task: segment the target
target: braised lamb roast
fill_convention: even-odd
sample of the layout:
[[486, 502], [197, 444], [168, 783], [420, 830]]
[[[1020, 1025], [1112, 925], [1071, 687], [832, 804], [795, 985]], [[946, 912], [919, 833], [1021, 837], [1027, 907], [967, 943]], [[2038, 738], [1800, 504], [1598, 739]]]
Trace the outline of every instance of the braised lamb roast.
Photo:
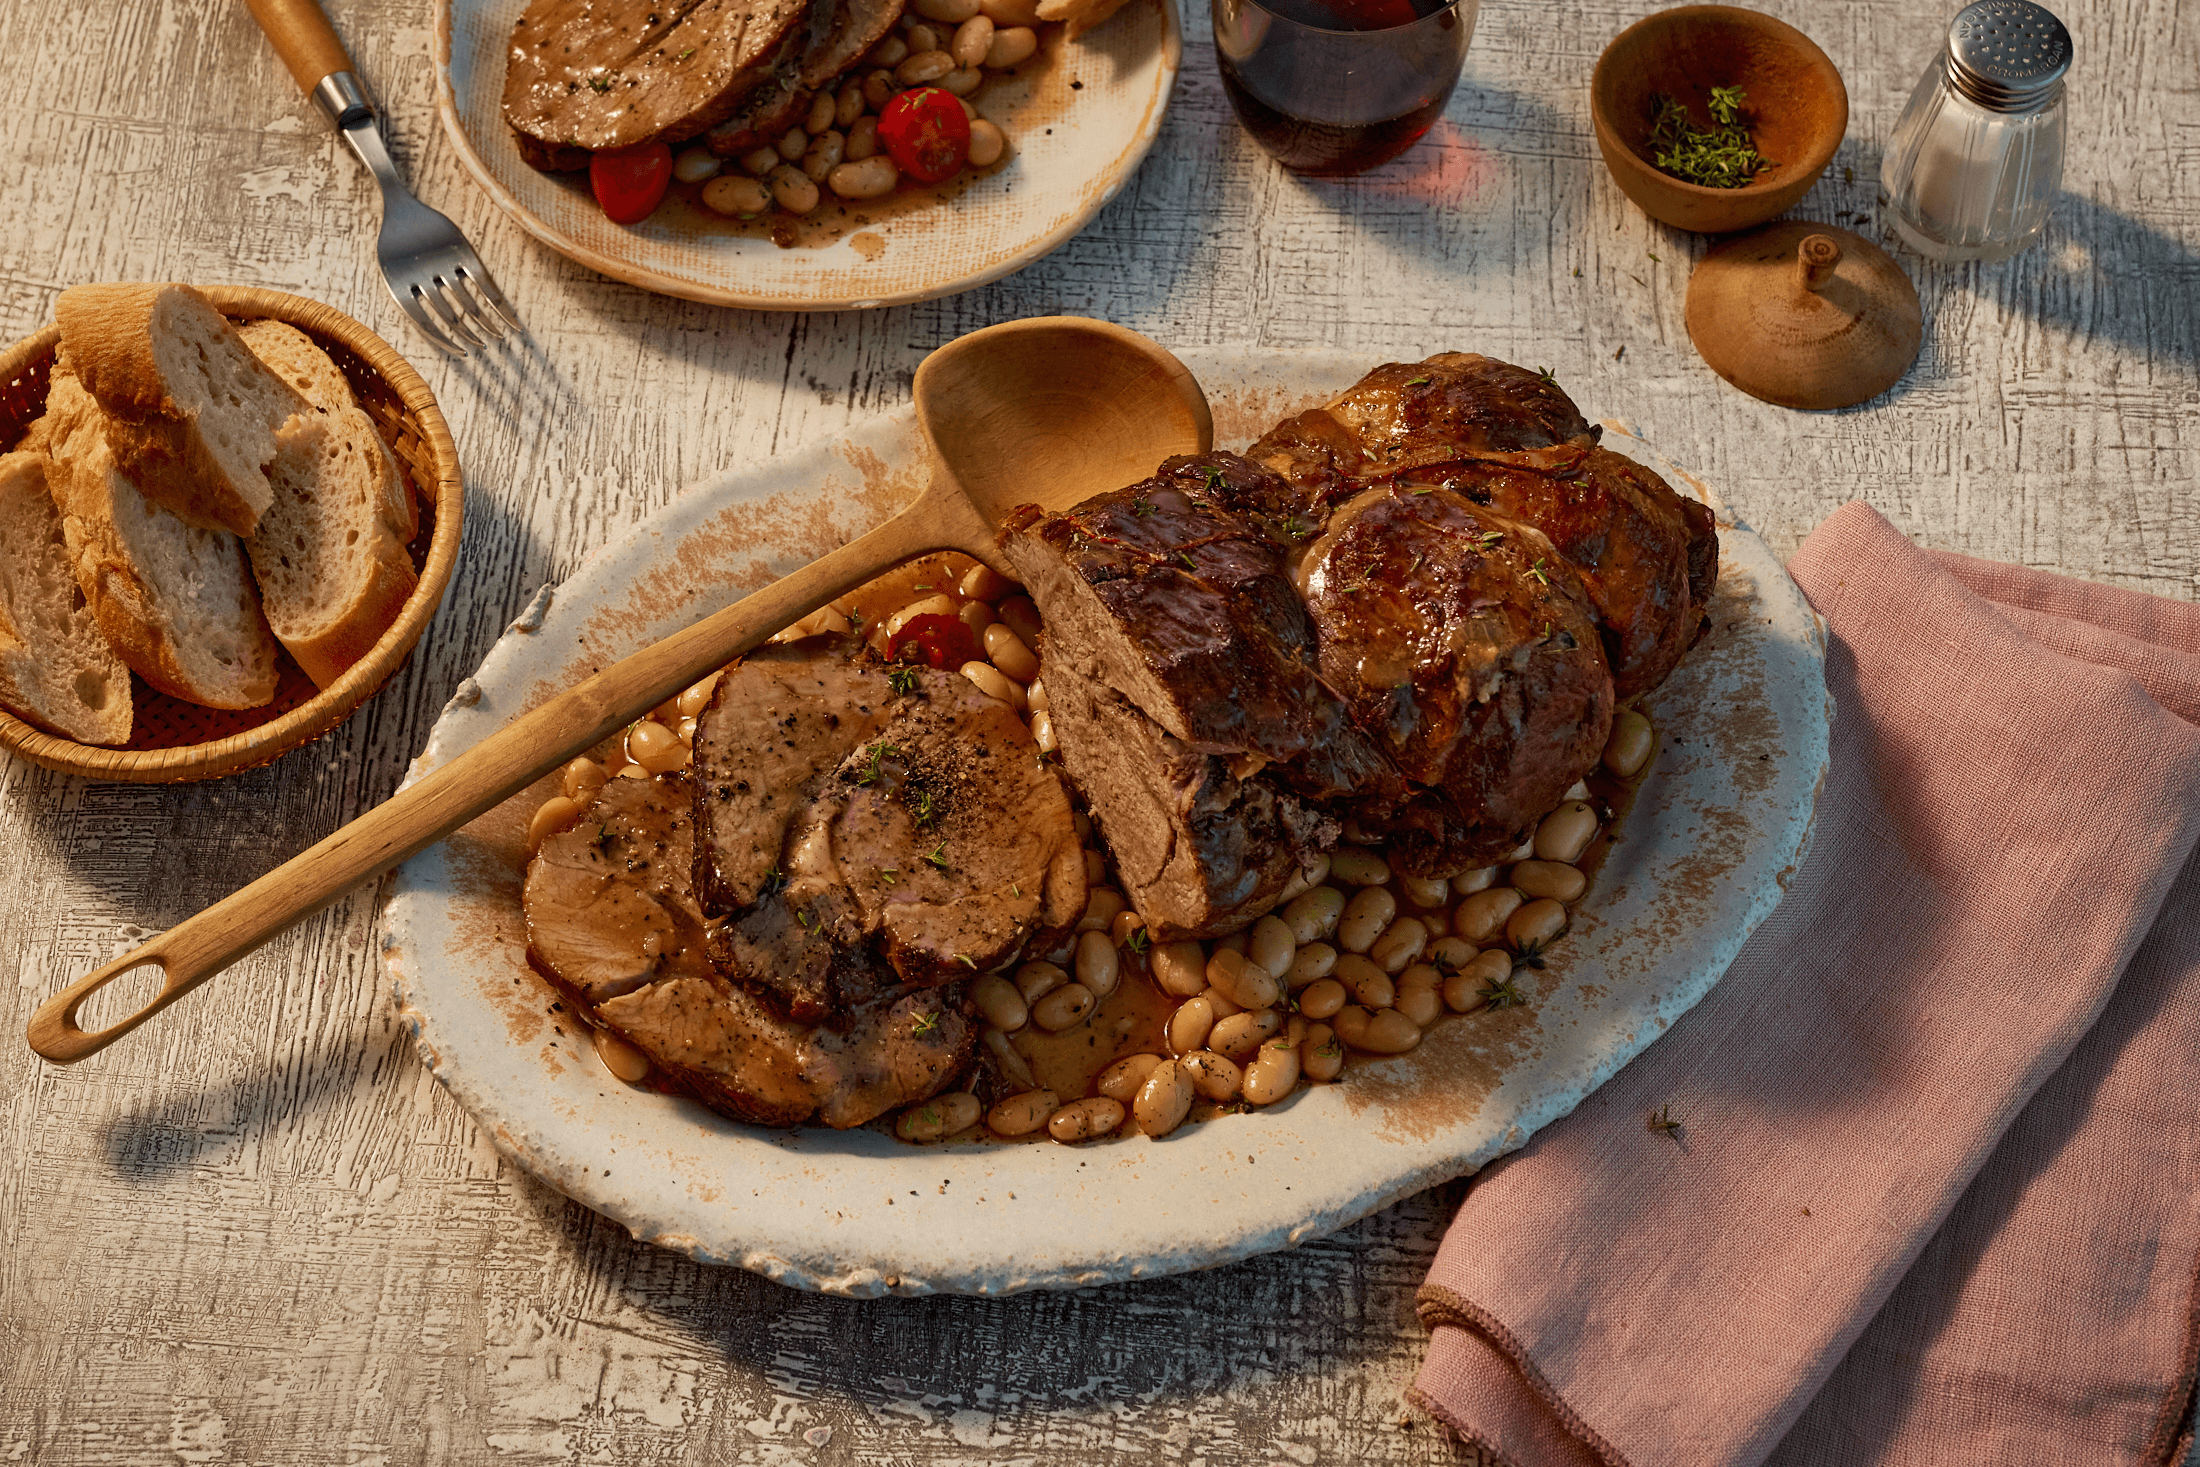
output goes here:
[[1598, 441], [1571, 401], [1544, 377], [1485, 357], [1446, 353], [1419, 364], [1382, 366], [1329, 405], [1283, 422], [1246, 452], [1169, 460], [1154, 478], [1053, 516], [1028, 507], [1011, 518], [1001, 543], [1049, 626], [1042, 669], [1065, 762], [1117, 858], [1129, 896], [1158, 937], [1209, 936], [1244, 928], [1331, 842], [1342, 819], [1386, 840], [1392, 865], [1411, 875], [1446, 875], [1501, 857], [1595, 764], [1618, 702], [1657, 685], [1696, 636], [1717, 568], [1711, 514]]

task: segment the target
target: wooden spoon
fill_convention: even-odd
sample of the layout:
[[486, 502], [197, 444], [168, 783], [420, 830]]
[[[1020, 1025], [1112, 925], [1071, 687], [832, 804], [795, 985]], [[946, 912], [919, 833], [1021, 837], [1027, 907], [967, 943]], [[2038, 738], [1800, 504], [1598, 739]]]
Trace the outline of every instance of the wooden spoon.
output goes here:
[[[440, 839], [821, 605], [895, 565], [934, 550], [961, 550], [1007, 573], [994, 539], [998, 522], [1019, 503], [1059, 510], [1147, 476], [1169, 454], [1206, 452], [1212, 445], [1212, 418], [1198, 383], [1169, 352], [1134, 332], [1102, 321], [1050, 316], [1006, 323], [965, 335], [930, 354], [914, 376], [915, 410], [935, 459], [931, 483], [918, 499], [879, 527], [699, 623], [626, 658], [529, 712], [271, 873], [54, 995], [35, 1012], [27, 1029], [31, 1049], [52, 1062], [69, 1063], [97, 1052], [224, 968], [349, 889]], [[144, 1007], [104, 1029], [84, 1030], [75, 1019], [86, 997], [123, 974], [149, 964], [162, 969], [162, 988]]]

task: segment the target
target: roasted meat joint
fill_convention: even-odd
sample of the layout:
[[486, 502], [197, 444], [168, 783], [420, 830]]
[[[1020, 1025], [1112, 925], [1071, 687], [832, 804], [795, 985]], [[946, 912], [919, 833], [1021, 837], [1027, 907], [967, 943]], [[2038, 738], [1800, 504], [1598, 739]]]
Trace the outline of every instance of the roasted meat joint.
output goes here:
[[1402, 1053], [1440, 1016], [1525, 1003], [1521, 972], [1563, 933], [1613, 821], [1609, 792], [1648, 766], [1656, 736], [1632, 702], [1664, 679], [1699, 635], [1718, 565], [1710, 511], [1613, 451], [1549, 377], [1477, 355], [1450, 353], [1378, 368], [1334, 401], [1281, 422], [1243, 452], [1169, 459], [1147, 478], [1054, 515], [1026, 506], [1004, 526], [1000, 548], [1017, 581], [971, 562], [923, 561], [812, 617], [638, 724], [604, 760], [579, 759], [535, 819], [525, 898], [534, 961], [595, 1026], [606, 1064], [760, 1124], [858, 1125], [895, 1111], [904, 1138], [931, 1141], [975, 1130], [1083, 1141], [1130, 1127], [1155, 1136], [1218, 1106], [1268, 1103], [1341, 1072], [1347, 1053]]

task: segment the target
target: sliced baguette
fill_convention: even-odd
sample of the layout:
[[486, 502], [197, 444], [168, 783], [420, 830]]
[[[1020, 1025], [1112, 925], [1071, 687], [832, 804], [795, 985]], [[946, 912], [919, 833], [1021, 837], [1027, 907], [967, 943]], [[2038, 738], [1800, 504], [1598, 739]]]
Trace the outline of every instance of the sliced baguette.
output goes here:
[[[359, 436], [360, 451], [388, 459], [388, 449], [364, 412], [346, 417], [346, 411], [359, 407], [348, 381], [330, 358], [306, 334], [283, 321], [264, 319], [246, 322], [238, 327], [240, 337], [263, 362], [300, 392], [315, 410], [342, 419], [346, 430]], [[407, 544], [419, 530], [419, 511], [409, 484], [390, 460], [391, 473], [384, 480], [389, 499], [389, 522]]]
[[0, 455], [0, 704], [37, 726], [82, 743], [112, 745], [128, 741], [133, 719], [129, 671], [101, 634], [88, 602], [74, 580], [61, 515], [47, 487], [49, 462], [42, 453], [21, 451]]
[[106, 415], [104, 431], [118, 468], [147, 498], [190, 523], [250, 535], [273, 494], [265, 470], [276, 454], [275, 431], [307, 404], [299, 393], [262, 363], [210, 301], [191, 287], [173, 283], [75, 286], [57, 298], [56, 313], [68, 366]]
[[144, 496], [117, 463], [98, 404], [73, 376], [55, 376], [48, 399], [51, 460], [62, 470], [49, 477], [76, 580], [101, 631], [119, 657], [157, 689], [205, 706], [234, 709], [265, 705], [277, 691], [276, 645], [254, 591], [242, 542], [226, 531], [190, 524]]
[[418, 584], [394, 505], [411, 503], [396, 467], [371, 420], [357, 407], [335, 413], [307, 413], [282, 428], [271, 475], [276, 494], [256, 533], [246, 542], [268, 620], [276, 636], [317, 686], [326, 688], [380, 640]]

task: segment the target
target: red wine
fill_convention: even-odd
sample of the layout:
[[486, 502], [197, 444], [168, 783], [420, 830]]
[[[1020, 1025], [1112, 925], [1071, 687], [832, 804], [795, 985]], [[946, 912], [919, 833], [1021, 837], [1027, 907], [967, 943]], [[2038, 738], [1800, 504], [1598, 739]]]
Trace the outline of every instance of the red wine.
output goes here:
[[1427, 131], [1450, 97], [1471, 35], [1475, 7], [1472, 1], [1454, 6], [1422, 0], [1213, 0], [1218, 65], [1227, 94], [1243, 125], [1258, 144], [1292, 170], [1318, 176], [1350, 175], [1377, 166], [1402, 152]]

